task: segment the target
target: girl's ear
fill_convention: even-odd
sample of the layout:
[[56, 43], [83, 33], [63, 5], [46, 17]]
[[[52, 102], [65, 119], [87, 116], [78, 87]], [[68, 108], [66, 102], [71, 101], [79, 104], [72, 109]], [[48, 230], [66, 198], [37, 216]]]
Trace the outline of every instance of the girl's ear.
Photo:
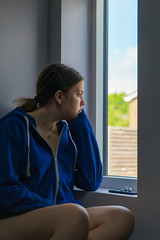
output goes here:
[[63, 92], [61, 90], [57, 90], [59, 91], [56, 91], [55, 96], [55, 100], [58, 104], [62, 104], [64, 95], [63, 96]]

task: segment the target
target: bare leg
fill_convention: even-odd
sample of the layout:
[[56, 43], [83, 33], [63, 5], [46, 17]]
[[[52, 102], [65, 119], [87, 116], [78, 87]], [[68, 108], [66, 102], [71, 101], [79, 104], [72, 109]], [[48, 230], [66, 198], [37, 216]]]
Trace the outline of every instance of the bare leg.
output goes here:
[[64, 204], [48, 207], [42, 208], [35, 210], [31, 211], [27, 213], [12, 217], [6, 219], [0, 220], [0, 239], [11, 240], [76, 240], [87, 240], [89, 228], [89, 220], [88, 215], [86, 210], [80, 206], [75, 204]]
[[105, 206], [103, 207], [98, 207], [88, 208], [86, 209], [89, 215], [90, 219], [90, 228], [89, 233], [88, 240], [127, 240], [131, 234], [133, 230], [134, 224], [134, 219], [133, 215], [127, 208], [115, 206]]

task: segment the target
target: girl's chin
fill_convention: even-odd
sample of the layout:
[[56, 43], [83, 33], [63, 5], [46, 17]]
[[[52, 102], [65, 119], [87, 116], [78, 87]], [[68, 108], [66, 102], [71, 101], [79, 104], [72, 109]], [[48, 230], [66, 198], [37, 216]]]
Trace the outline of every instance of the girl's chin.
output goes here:
[[71, 116], [68, 116], [65, 120], [69, 121], [73, 120], [77, 118], [81, 112], [78, 112], [76, 115], [76, 113]]

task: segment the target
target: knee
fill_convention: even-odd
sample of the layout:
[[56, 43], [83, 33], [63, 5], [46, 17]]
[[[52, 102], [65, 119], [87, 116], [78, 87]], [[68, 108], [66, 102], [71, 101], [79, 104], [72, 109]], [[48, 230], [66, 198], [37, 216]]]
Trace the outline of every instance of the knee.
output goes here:
[[[102, 217], [103, 215], [102, 222], [106, 228], [109, 227], [111, 228], [116, 236], [116, 239], [128, 239], [132, 232], [134, 227], [134, 217], [131, 211], [128, 209], [124, 207], [118, 206], [108, 206], [103, 208], [103, 212]], [[116, 229], [116, 232], [113, 231]]]
[[[87, 211], [82, 207], [76, 204], [64, 204], [56, 206], [56, 208], [58, 211], [58, 212], [55, 225], [53, 230], [52, 233], [52, 238], [50, 239], [56, 239], [55, 235], [59, 237], [56, 238], [60, 239], [75, 239], [79, 240], [83, 239], [87, 239], [88, 234], [89, 230], [89, 217]], [[62, 230], [63, 228], [63, 232]]]
[[68, 204], [68, 215], [71, 222], [73, 222], [74, 225], [78, 226], [78, 228], [81, 227], [81, 230], [83, 228], [87, 230], [88, 232], [89, 226], [89, 216], [86, 210], [86, 209], [79, 205], [75, 204]]
[[68, 231], [70, 228], [74, 235], [75, 233], [74, 238], [77, 239], [87, 239], [88, 234], [89, 230], [89, 216], [86, 210], [86, 209], [79, 205], [75, 204], [67, 204], [66, 208], [66, 212], [65, 217], [66, 215], [65, 222], [65, 227], [67, 227]]
[[129, 237], [133, 231], [134, 227], [135, 220], [134, 217], [133, 213], [127, 208], [123, 207], [117, 207], [116, 211], [115, 216], [117, 220], [117, 224], [119, 224], [119, 230], [121, 234], [123, 237], [123, 239], [129, 239]]
[[124, 223], [130, 227], [130, 229], [133, 229], [135, 221], [134, 215], [133, 214], [128, 208], [122, 207], [121, 208], [121, 213]]

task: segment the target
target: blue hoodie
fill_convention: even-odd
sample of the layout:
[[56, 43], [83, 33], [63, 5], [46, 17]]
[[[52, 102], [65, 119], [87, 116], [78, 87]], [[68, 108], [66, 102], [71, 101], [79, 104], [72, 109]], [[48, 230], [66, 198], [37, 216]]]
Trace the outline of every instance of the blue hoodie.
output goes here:
[[75, 200], [73, 193], [74, 186], [89, 191], [95, 191], [99, 186], [102, 179], [102, 167], [99, 154], [98, 146], [91, 126], [84, 111], [80, 114], [78, 118], [69, 122], [63, 121], [58, 122], [57, 124], [60, 135], [56, 153], [54, 153], [48, 144], [37, 131], [35, 119], [29, 115], [28, 115], [20, 108], [16, 108], [0, 120], [0, 205], [0, 218], [3, 218], [27, 212], [38, 208], [45, 207], [57, 204], [68, 203], [80, 203]]

